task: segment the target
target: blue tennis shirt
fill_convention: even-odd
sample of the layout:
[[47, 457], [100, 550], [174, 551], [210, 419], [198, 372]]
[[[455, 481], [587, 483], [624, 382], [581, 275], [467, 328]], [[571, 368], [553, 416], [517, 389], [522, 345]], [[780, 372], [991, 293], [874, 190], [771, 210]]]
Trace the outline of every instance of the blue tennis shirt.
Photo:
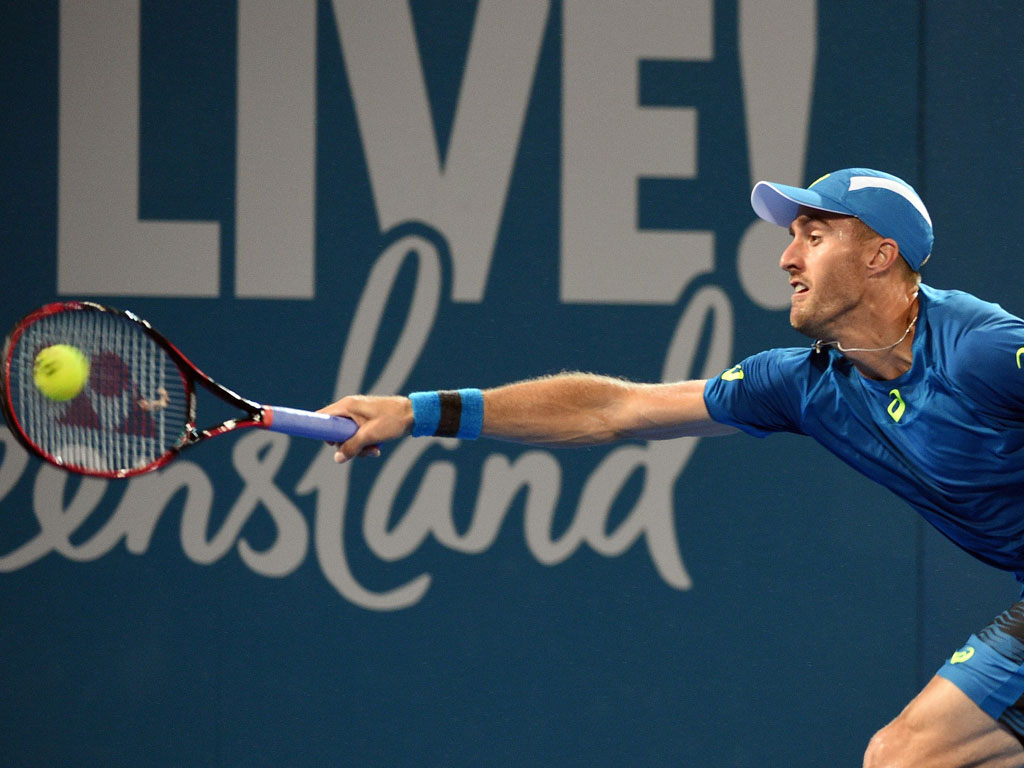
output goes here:
[[779, 431], [809, 435], [853, 468], [898, 494], [955, 543], [990, 565], [1012, 571], [1024, 580], [1024, 320], [964, 292], [938, 290], [921, 285], [911, 370], [894, 380], [875, 381], [865, 378], [833, 347], [818, 353], [806, 348], [775, 349], [754, 355], [707, 383], [704, 396], [712, 419], [760, 437]]

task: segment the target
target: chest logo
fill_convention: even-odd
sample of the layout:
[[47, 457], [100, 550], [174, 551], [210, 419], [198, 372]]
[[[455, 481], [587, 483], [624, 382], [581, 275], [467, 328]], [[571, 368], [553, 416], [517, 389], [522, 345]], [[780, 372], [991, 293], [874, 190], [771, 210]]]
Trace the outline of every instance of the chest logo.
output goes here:
[[737, 365], [721, 374], [721, 378], [726, 381], [732, 381], [744, 379], [744, 374], [740, 365]]
[[887, 412], [894, 421], [898, 423], [904, 414], [906, 409], [906, 405], [898, 389], [892, 389], [889, 394], [893, 399], [887, 408]]

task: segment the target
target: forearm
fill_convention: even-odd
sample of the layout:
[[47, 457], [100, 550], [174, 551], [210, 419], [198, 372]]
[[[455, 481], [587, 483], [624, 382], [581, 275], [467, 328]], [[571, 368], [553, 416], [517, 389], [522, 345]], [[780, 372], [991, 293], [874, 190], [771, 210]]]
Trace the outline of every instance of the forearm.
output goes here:
[[521, 382], [485, 391], [483, 435], [494, 438], [535, 444], [554, 445], [600, 444], [628, 438], [660, 439], [688, 435], [721, 434], [732, 430], [711, 421], [703, 402], [704, 381], [693, 381], [668, 384], [640, 384], [593, 374], [568, 373]]
[[594, 444], [612, 441], [619, 437], [621, 408], [632, 384], [612, 378], [583, 373], [570, 373], [519, 382], [484, 391], [484, 417], [482, 435], [499, 439], [538, 444]]

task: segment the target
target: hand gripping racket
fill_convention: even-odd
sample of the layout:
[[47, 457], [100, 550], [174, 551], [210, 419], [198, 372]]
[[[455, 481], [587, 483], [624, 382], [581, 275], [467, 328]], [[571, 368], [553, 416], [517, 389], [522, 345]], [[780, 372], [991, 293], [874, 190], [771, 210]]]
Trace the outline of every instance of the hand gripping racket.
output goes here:
[[[183, 449], [208, 438], [245, 427], [260, 427], [292, 435], [333, 442], [345, 442], [358, 429], [351, 419], [283, 407], [262, 405], [237, 395], [205, 375], [151, 325], [134, 314], [89, 302], [62, 302], [45, 305], [23, 318], [5, 340], [0, 388], [0, 404], [14, 435], [32, 454], [71, 472], [107, 478], [124, 478], [154, 470], [168, 463]], [[34, 368], [39, 351], [58, 344], [76, 347], [88, 360], [88, 372], [81, 390], [70, 399], [57, 400], [41, 391], [34, 380]], [[197, 384], [243, 413], [203, 430], [196, 426]]]

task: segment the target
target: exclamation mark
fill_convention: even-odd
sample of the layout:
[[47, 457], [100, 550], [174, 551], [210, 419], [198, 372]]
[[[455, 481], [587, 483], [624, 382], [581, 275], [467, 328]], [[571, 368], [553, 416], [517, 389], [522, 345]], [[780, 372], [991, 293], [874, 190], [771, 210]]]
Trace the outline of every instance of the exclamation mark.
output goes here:
[[[751, 186], [760, 179], [803, 186], [817, 47], [817, 0], [740, 0], [738, 21], [741, 75], [745, 110]], [[778, 259], [788, 242], [785, 230], [756, 218], [741, 238], [737, 259], [737, 267], [742, 287], [752, 301], [768, 310], [789, 307], [791, 292], [787, 281], [778, 267]]]

